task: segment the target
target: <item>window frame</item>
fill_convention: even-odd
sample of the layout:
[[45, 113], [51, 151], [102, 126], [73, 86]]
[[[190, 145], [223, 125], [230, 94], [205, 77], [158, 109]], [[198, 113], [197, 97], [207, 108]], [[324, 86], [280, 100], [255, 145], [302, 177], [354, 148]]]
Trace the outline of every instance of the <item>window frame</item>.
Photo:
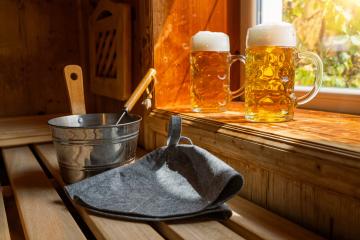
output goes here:
[[[310, 102], [299, 107], [301, 108], [319, 110], [337, 112], [341, 113], [360, 114], [360, 90], [350, 89], [326, 88], [322, 87], [319, 92], [317, 96]], [[246, 36], [248, 28], [260, 23], [261, 19], [261, 0], [245, 0], [241, 2], [241, 8], [240, 15], [241, 21], [240, 28], [241, 54], [245, 54], [246, 42]], [[304, 95], [308, 91], [310, 91], [311, 87], [295, 86], [295, 92], [297, 96]], [[245, 74], [244, 69], [245, 68], [241, 67], [241, 84], [243, 85], [245, 82]]]

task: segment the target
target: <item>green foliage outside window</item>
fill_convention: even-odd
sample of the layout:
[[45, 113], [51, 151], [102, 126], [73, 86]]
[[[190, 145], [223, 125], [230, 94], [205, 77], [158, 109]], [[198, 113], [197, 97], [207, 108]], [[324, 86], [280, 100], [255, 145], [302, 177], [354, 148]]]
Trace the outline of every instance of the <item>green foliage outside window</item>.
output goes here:
[[[324, 72], [323, 87], [329, 87], [352, 88], [360, 88], [360, 1], [354, 0], [283, 0], [283, 20], [294, 24], [297, 30], [298, 44], [298, 49], [313, 51], [319, 54], [323, 61], [324, 65]], [[314, 75], [311, 69], [311, 65], [309, 66], [300, 66], [296, 72], [296, 85], [308, 86], [312, 85], [314, 80]]]

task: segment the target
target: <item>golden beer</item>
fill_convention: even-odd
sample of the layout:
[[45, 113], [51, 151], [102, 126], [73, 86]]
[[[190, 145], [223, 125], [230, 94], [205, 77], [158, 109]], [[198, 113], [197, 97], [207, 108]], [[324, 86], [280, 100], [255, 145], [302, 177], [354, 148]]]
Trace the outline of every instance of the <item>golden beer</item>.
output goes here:
[[246, 48], [246, 65], [245, 69], [246, 75], [245, 100], [245, 115], [248, 120], [259, 122], [275, 122], [292, 120], [296, 99], [294, 94], [295, 60], [295, 48], [289, 47], [267, 46], [257, 46], [255, 47]]
[[242, 90], [237, 90], [233, 92], [230, 91], [230, 65], [237, 60], [244, 61], [242, 55], [230, 55], [230, 42], [227, 34], [220, 32], [201, 31], [192, 36], [192, 50], [190, 56], [190, 92], [192, 108], [193, 112], [218, 112], [225, 111], [228, 104], [232, 99], [242, 94]]
[[190, 53], [190, 67], [191, 75], [190, 90], [192, 109], [196, 112], [209, 112], [226, 111], [226, 105], [231, 101], [230, 86], [230, 82], [229, 78], [230, 74], [230, 54], [227, 52], [199, 51]]
[[[254, 122], [280, 122], [292, 120], [294, 115], [294, 108], [298, 105], [304, 104], [312, 100], [318, 92], [322, 82], [323, 66], [322, 61], [318, 55], [309, 51], [301, 52], [296, 51], [296, 33], [293, 25], [285, 22], [261, 24], [248, 29], [246, 44], [246, 52], [245, 75], [246, 79], [245, 86], [245, 119]], [[310, 59], [315, 66], [315, 81], [312, 90], [307, 94], [298, 98], [294, 95], [295, 62], [301, 59]]]

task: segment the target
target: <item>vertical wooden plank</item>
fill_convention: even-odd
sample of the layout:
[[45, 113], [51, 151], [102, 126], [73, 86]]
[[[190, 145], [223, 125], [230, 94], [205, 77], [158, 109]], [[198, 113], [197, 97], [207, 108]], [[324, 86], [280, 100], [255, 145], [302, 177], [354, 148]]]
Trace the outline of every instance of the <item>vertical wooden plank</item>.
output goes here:
[[310, 222], [312, 229], [315, 229], [321, 233], [325, 236], [330, 239], [342, 239], [346, 236], [346, 239], [357, 239], [360, 235], [360, 201], [354, 201], [354, 199], [342, 196], [339, 194], [321, 189], [316, 188], [314, 194], [314, 202], [308, 203], [304, 203], [304, 207], [314, 207], [316, 215], [313, 222]]
[[10, 240], [9, 225], [8, 227], [7, 216], [5, 210], [5, 209], [2, 192], [2, 188], [0, 186], [0, 239], [5, 240]]
[[315, 187], [311, 185], [302, 183], [301, 186], [301, 224], [305, 227], [314, 231], [317, 229], [313, 226], [316, 221], [316, 217], [319, 209], [316, 205], [315, 202]]
[[248, 165], [248, 167], [245, 171], [242, 169], [238, 167], [234, 168], [238, 171], [244, 176], [244, 185], [241, 191], [240, 195], [263, 207], [266, 207], [267, 203], [267, 197], [268, 183], [269, 173], [267, 170], [253, 166], [254, 165]]
[[300, 183], [291, 179], [285, 177], [277, 174], [273, 172], [270, 172], [269, 177], [269, 186], [267, 194], [267, 207], [287, 218], [291, 219], [296, 222], [300, 223], [301, 198]]
[[77, 0], [77, 13], [79, 33], [78, 35], [79, 41], [80, 66], [82, 67], [84, 82], [85, 98], [86, 108], [88, 113], [93, 113], [95, 110], [95, 95], [91, 91], [90, 87], [89, 68], [89, 35], [88, 20], [91, 12], [90, 1]]
[[156, 133], [155, 137], [156, 141], [155, 139], [156, 148], [161, 147], [165, 145], [166, 145], [166, 143], [167, 137], [161, 134], [157, 133]]

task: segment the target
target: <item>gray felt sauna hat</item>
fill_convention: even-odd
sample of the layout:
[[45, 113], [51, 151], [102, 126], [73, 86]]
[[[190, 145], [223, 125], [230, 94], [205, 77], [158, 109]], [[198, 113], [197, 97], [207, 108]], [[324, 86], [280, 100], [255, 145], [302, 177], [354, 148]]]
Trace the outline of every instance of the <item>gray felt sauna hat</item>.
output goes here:
[[[224, 219], [231, 217], [231, 210], [223, 203], [238, 193], [243, 185], [243, 177], [232, 168], [206, 150], [192, 144], [190, 139], [181, 136], [181, 118], [173, 115], [170, 120], [167, 146], [159, 148], [142, 157], [134, 163], [116, 168], [65, 187], [65, 189], [69, 196], [92, 211], [102, 215], [136, 220], [157, 221], [181, 219], [192, 217], [198, 217]], [[190, 144], [179, 144], [179, 140], [188, 140]]]

